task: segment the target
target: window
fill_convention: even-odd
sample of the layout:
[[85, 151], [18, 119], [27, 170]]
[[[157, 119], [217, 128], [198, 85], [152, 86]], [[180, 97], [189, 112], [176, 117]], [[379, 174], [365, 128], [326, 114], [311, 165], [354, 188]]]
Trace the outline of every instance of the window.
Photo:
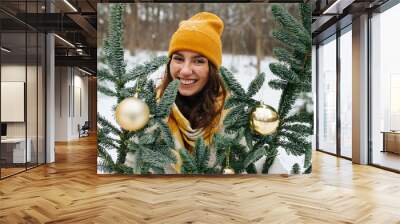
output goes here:
[[351, 25], [342, 31], [340, 38], [340, 145], [340, 154], [345, 157], [352, 158], [352, 38]]
[[318, 118], [318, 149], [321, 150], [332, 153], [336, 153], [336, 40], [336, 36], [333, 36], [323, 43], [318, 47]]
[[400, 43], [400, 34], [399, 30], [395, 28], [400, 20], [400, 6], [399, 4], [379, 14], [375, 14], [371, 19], [371, 70], [371, 82], [370, 117], [371, 121], [372, 161], [373, 164], [397, 170], [400, 170], [400, 82], [400, 65], [399, 61]]
[[[29, 26], [7, 14], [0, 12], [0, 16], [5, 21], [11, 22], [0, 24], [0, 45], [1, 49], [0, 66], [0, 88], [1, 96], [0, 100], [1, 123], [5, 130], [2, 131], [2, 138], [0, 146], [0, 179], [37, 166], [45, 162], [45, 61], [46, 56], [45, 47], [45, 34]], [[14, 9], [20, 9], [19, 14], [30, 13], [40, 13], [45, 1], [23, 2], [10, 1], [7, 3], [3, 3]]]

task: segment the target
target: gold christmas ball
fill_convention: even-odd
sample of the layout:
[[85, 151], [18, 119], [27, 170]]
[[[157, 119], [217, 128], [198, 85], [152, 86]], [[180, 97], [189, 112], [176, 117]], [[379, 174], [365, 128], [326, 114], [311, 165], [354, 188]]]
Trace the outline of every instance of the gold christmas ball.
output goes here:
[[264, 136], [269, 135], [275, 132], [279, 124], [279, 116], [276, 110], [272, 107], [268, 105], [262, 104], [256, 107], [255, 107], [251, 114], [250, 119], [250, 123], [251, 127], [257, 134], [264, 135]]
[[135, 97], [129, 97], [120, 102], [117, 107], [115, 112], [116, 120], [120, 127], [126, 130], [131, 131], [135, 131], [140, 129], [144, 127], [148, 123], [149, 119], [150, 110], [146, 103], [139, 99]]
[[227, 167], [223, 169], [223, 174], [235, 174], [234, 170], [232, 168], [228, 167]]

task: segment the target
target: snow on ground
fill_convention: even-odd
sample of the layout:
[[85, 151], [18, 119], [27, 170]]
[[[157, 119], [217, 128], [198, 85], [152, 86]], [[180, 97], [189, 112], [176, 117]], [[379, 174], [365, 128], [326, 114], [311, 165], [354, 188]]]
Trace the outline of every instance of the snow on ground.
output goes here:
[[[251, 81], [256, 77], [256, 57], [247, 55], [239, 55], [223, 54], [222, 65], [230, 70], [241, 85], [246, 91]], [[254, 99], [261, 101], [277, 109], [280, 99], [281, 91], [275, 90], [268, 86], [269, 81], [276, 78], [269, 69], [269, 64], [273, 62], [277, 62], [277, 60], [271, 57], [265, 57], [261, 62], [261, 72], [265, 72], [266, 78], [263, 86], [260, 90], [254, 97]], [[304, 156], [298, 157], [288, 156], [283, 149], [279, 149], [279, 155], [271, 168], [270, 173], [288, 173], [291, 169], [292, 165], [297, 162], [301, 168], [304, 161]], [[138, 65], [148, 61], [157, 56], [167, 55], [167, 52], [157, 51], [159, 52], [143, 51], [139, 51], [134, 55], [130, 55], [129, 51], [126, 51], [124, 56], [127, 66], [126, 72]], [[97, 103], [98, 112], [113, 124], [118, 126], [115, 120], [114, 113], [112, 108], [116, 105], [116, 98], [106, 96], [98, 92], [98, 98]], [[156, 81], [156, 84], [160, 82], [165, 70], [165, 66], [161, 66], [157, 71], [150, 75], [150, 78]], [[115, 161], [117, 155], [115, 150], [109, 151], [109, 152]], [[256, 167], [262, 168], [263, 160], [260, 160]], [[134, 83], [129, 83], [129, 86], [133, 86]], [[99, 68], [105, 65], [99, 64]], [[111, 88], [111, 84], [107, 86]]]

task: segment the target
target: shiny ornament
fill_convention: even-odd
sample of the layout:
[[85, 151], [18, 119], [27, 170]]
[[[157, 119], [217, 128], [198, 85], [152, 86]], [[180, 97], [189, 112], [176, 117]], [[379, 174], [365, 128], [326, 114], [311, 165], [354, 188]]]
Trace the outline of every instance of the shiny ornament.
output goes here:
[[223, 174], [235, 174], [235, 172], [232, 168], [228, 167], [227, 167], [223, 169]]
[[131, 131], [135, 131], [140, 129], [144, 127], [148, 123], [149, 119], [150, 110], [146, 103], [139, 99], [135, 97], [129, 97], [120, 102], [117, 107], [115, 112], [116, 120], [120, 127], [126, 130]]
[[264, 136], [269, 135], [275, 132], [279, 124], [279, 116], [276, 110], [272, 107], [268, 105], [262, 104], [254, 108], [254, 109], [251, 114], [250, 119], [250, 123], [251, 127], [257, 134], [264, 135]]

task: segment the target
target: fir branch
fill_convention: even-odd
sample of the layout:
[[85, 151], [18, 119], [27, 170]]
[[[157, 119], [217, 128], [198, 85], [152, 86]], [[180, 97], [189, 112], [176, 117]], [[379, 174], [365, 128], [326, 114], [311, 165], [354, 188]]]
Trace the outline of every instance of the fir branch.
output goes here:
[[264, 156], [266, 151], [265, 151], [264, 147], [258, 147], [248, 153], [247, 154], [246, 158], [244, 159], [243, 166], [246, 168], [252, 163], [258, 160], [263, 156]]
[[308, 31], [306, 32], [311, 33], [311, 17], [312, 19], [311, 7], [307, 4], [303, 4], [305, 3], [301, 4], [300, 3], [300, 8], [301, 16], [303, 24], [303, 27]]
[[122, 174], [132, 174], [134, 173], [133, 168], [127, 166], [123, 164], [116, 164], [114, 169], [115, 169], [116, 172]]
[[301, 82], [303, 83], [299, 83], [297, 87], [299, 92], [311, 92], [311, 87], [312, 89], [311, 83], [307, 83]]
[[141, 156], [142, 161], [145, 163], [149, 164], [150, 169], [152, 167], [154, 167], [163, 168], [165, 165], [174, 163], [174, 159], [173, 161], [170, 157], [166, 156], [162, 153], [156, 150], [153, 150], [149, 148], [139, 145], [142, 155]]
[[210, 156], [210, 152], [209, 148], [205, 145], [204, 141], [200, 138], [199, 137], [196, 141], [193, 155], [192, 155], [185, 149], [181, 149], [179, 152], [182, 160], [181, 173], [186, 174], [213, 174], [219, 172], [219, 170], [214, 167], [208, 167], [209, 158]]
[[216, 153], [216, 161], [214, 165], [214, 168], [218, 166], [223, 166], [223, 162], [226, 158], [226, 150], [228, 145], [232, 144], [230, 139], [223, 136], [222, 134], [216, 133], [215, 135], [214, 133], [213, 140], [214, 144]]
[[101, 137], [98, 136], [98, 145], [100, 145], [104, 147], [104, 148], [111, 149], [117, 148], [120, 146], [118, 145], [117, 145], [113, 139], [107, 136]]
[[231, 155], [229, 159], [231, 167], [234, 169], [235, 173], [241, 173], [244, 171], [245, 171], [244, 161], [246, 157], [247, 153], [247, 151], [246, 147], [240, 144], [234, 144], [230, 147], [231, 151]]
[[294, 174], [300, 174], [300, 167], [298, 163], [296, 163], [292, 166], [291, 173]]
[[157, 106], [156, 96], [155, 89], [156, 88], [154, 82], [150, 79], [147, 83], [145, 88], [141, 91], [143, 91], [144, 98], [150, 110], [151, 115], [152, 114], [156, 114], [158, 113]]
[[155, 143], [156, 139], [154, 135], [145, 133], [144, 135], [143, 133], [143, 135], [139, 137], [139, 141], [141, 144], [145, 144], [146, 145]]
[[159, 152], [168, 159], [169, 163], [176, 163], [177, 161], [176, 155], [171, 151], [176, 149], [171, 149], [169, 145], [164, 143], [160, 143], [158, 144], [153, 144], [152, 143], [151, 148], [153, 151], [157, 151]]
[[243, 115], [244, 106], [242, 104], [231, 109], [225, 117], [225, 118], [223, 122], [224, 126], [228, 129], [231, 126], [235, 125], [235, 124], [240, 117], [241, 116]]
[[239, 116], [239, 118], [235, 121], [237, 122], [230, 127], [237, 127], [237, 130], [241, 128], [241, 127], [245, 127], [245, 128], [250, 126], [250, 121], [249, 123], [250, 117], [249, 119], [250, 114], [248, 112], [247, 114], [245, 110], [244, 109], [241, 116]]
[[146, 86], [147, 78], [146, 76], [141, 76], [143, 77], [139, 77], [135, 80], [135, 84], [133, 88], [134, 90], [134, 94], [138, 94], [141, 98], [142, 96], [143, 91], [143, 87], [145, 87]]
[[174, 142], [174, 138], [173, 138], [169, 128], [167, 124], [162, 120], [161, 119], [157, 119], [157, 122], [160, 128], [161, 134], [166, 143], [170, 148], [174, 148], [175, 146]]
[[286, 124], [282, 125], [282, 127], [283, 129], [295, 132], [302, 133], [311, 134], [313, 133], [313, 129], [310, 127], [306, 125], [302, 124]]
[[127, 81], [135, 80], [139, 78], [145, 79], [145, 81], [148, 77], [148, 75], [153, 73], [160, 67], [168, 62], [169, 58], [166, 56], [159, 56], [154, 58], [150, 61], [143, 64], [138, 65], [135, 67], [121, 78], [122, 80]]
[[303, 61], [300, 61], [295, 58], [292, 53], [288, 53], [290, 52], [286, 49], [280, 48], [274, 48], [273, 50], [273, 54], [279, 61], [287, 63], [294, 71], [301, 70]]
[[280, 30], [272, 32], [272, 36], [284, 44], [288, 46], [288, 48], [295, 49], [300, 53], [304, 54], [305, 53], [308, 51], [307, 46], [303, 43], [298, 41], [298, 39], [296, 35], [294, 34], [288, 33], [284, 31]]
[[238, 106], [244, 102], [240, 99], [234, 96], [230, 96], [232, 97], [228, 97], [225, 101], [224, 105], [224, 109], [229, 109], [235, 106]]
[[136, 153], [139, 148], [140, 143], [138, 144], [131, 140], [126, 144], [127, 146], [128, 151], [127, 149], [127, 151], [132, 153]]
[[254, 163], [250, 163], [252, 164], [248, 164], [250, 165], [246, 167], [246, 172], [249, 174], [257, 174], [257, 170], [255, 165]]
[[117, 136], [121, 134], [121, 131], [116, 127], [112, 124], [106, 119], [101, 115], [98, 112], [97, 116], [97, 120], [98, 124], [100, 124], [103, 128], [107, 129], [107, 132], [110, 132]]
[[298, 114], [287, 117], [300, 93], [311, 90], [310, 53], [311, 47], [311, 36], [309, 29], [306, 25], [310, 18], [305, 18], [308, 9], [301, 5], [300, 9], [302, 12], [302, 19], [300, 23], [282, 7], [278, 5], [273, 5], [272, 10], [274, 17], [281, 25], [280, 30], [273, 32], [273, 36], [284, 44], [286, 49], [274, 49], [274, 53], [280, 61], [287, 64], [271, 64], [270, 68], [273, 73], [282, 79], [276, 79], [269, 82], [269, 86], [273, 88], [282, 90], [281, 99], [280, 98], [278, 113], [281, 119], [277, 132], [269, 144], [270, 148], [267, 152], [268, 155], [263, 168], [263, 173], [267, 173], [275, 158], [273, 154], [277, 155], [277, 148], [280, 146], [284, 148], [288, 154], [292, 154], [298, 156], [305, 154], [311, 146], [306, 139], [312, 130], [307, 126], [301, 123], [311, 124], [310, 116], [302, 112]]
[[117, 96], [117, 93], [109, 88], [100, 83], [98, 85], [98, 91], [103, 94], [108, 96], [115, 97]]
[[277, 20], [281, 25], [281, 27], [289, 33], [291, 33], [295, 34], [300, 41], [304, 43], [305, 42], [306, 43], [311, 40], [311, 33], [307, 32], [306, 28], [303, 27], [302, 23], [300, 23], [281, 6], [279, 5], [273, 5], [271, 10], [275, 20]]
[[[278, 153], [277, 148], [275, 147], [271, 147], [267, 152], [266, 160], [265, 161], [263, 165], [262, 173], [264, 174], [268, 174], [269, 170], [269, 169], [272, 165]], [[273, 145], [275, 145], [274, 143]]]
[[307, 169], [310, 165], [311, 167], [312, 152], [312, 148], [310, 147], [311, 148], [307, 148], [305, 152], [305, 157], [304, 164], [303, 168]]
[[175, 80], [171, 82], [170, 82], [167, 87], [162, 96], [160, 100], [158, 108], [158, 112], [157, 117], [162, 118], [164, 118], [169, 115], [171, 107], [175, 101], [175, 100], [177, 93], [179, 84], [179, 80]]
[[287, 85], [287, 81], [286, 81], [279, 79], [274, 79], [270, 81], [268, 82], [270, 83], [268, 83], [270, 87], [277, 90], [281, 90], [285, 88]]
[[312, 123], [313, 119], [313, 113], [304, 112], [300, 112], [285, 118], [281, 121], [284, 123], [297, 122], [308, 123], [308, 124]]
[[98, 69], [97, 76], [98, 80], [101, 81], [105, 81], [116, 82], [117, 79], [106, 69]]
[[196, 174], [198, 173], [197, 168], [197, 166], [194, 160], [187, 150], [186, 149], [182, 149], [178, 151], [182, 160], [181, 173], [184, 174]]
[[119, 94], [116, 95], [118, 95], [120, 99], [124, 99], [130, 97], [132, 97], [134, 94], [134, 89], [132, 88], [122, 88], [119, 90]]
[[303, 173], [306, 174], [310, 174], [312, 171], [312, 164], [310, 164]]
[[308, 142], [307, 147], [306, 147], [299, 145], [296, 144], [292, 142], [289, 142], [279, 141], [279, 146], [283, 147], [286, 151], [288, 155], [300, 156], [304, 154], [306, 150], [304, 149], [310, 147], [311, 147], [311, 143], [310, 145]]
[[274, 4], [271, 9], [271, 11], [275, 20], [279, 22], [281, 25], [281, 27], [283, 27], [287, 30], [294, 33], [300, 33], [305, 32], [299, 22], [291, 15], [280, 5], [278, 5]]
[[120, 135], [121, 140], [120, 143], [120, 147], [116, 148], [117, 150], [117, 159], [116, 164], [123, 164], [125, 161], [127, 152], [129, 151], [127, 143], [128, 139], [127, 137], [126, 139], [126, 131], [122, 131], [124, 132]]
[[282, 79], [290, 83], [296, 83], [300, 82], [300, 80], [296, 73], [289, 69], [288, 69], [286, 65], [277, 63], [271, 63], [269, 66], [270, 70], [277, 76]]
[[282, 134], [281, 137], [285, 137], [289, 139], [290, 142], [293, 138], [293, 142], [307, 142], [309, 141], [308, 136], [309, 138], [309, 134], [302, 132], [297, 132], [282, 130], [281, 133]]
[[115, 166], [114, 162], [109, 154], [106, 149], [99, 145], [97, 148], [98, 156], [99, 157], [102, 159], [99, 164], [101, 170], [109, 173], [113, 171], [114, 171], [114, 166]]
[[[235, 173], [239, 173], [243, 172], [246, 168], [244, 165], [245, 158], [246, 160], [247, 151], [246, 147], [240, 144], [240, 142], [244, 136], [244, 129], [240, 127], [240, 129], [236, 131], [235, 135], [231, 136], [220, 134], [215, 134], [213, 140], [216, 152], [216, 161], [213, 166], [214, 169], [220, 168], [224, 168], [228, 165], [227, 160], [229, 159], [229, 166], [235, 170]], [[229, 151], [229, 157], [227, 156]]]
[[253, 137], [252, 132], [249, 127], [247, 127], [244, 132], [244, 133], [246, 144], [250, 151], [254, 150], [253, 149]]
[[290, 142], [297, 145], [299, 147], [306, 148], [311, 145], [310, 144], [309, 140], [304, 138], [305, 137], [298, 137], [297, 138], [298, 134], [292, 133], [288, 133], [284, 136], [281, 136], [281, 138], [283, 137], [287, 139]]
[[210, 155], [210, 151], [209, 150], [206, 146], [203, 140], [204, 139], [199, 138], [197, 140], [196, 138], [195, 149], [195, 156], [194, 158], [197, 166], [197, 170], [201, 172], [206, 170], [207, 168]]
[[123, 21], [122, 16], [123, 18], [124, 4], [113, 4], [110, 8], [110, 23], [109, 27], [110, 31], [104, 48], [105, 51], [106, 61], [111, 70], [116, 77], [122, 77], [123, 74], [125, 74], [125, 67], [126, 65], [124, 61], [124, 53], [122, 44], [123, 42]]
[[261, 88], [264, 83], [265, 79], [265, 73], [259, 73], [255, 78], [250, 84], [248, 88], [247, 95], [249, 97], [251, 97], [255, 95]]
[[292, 108], [294, 104], [297, 97], [298, 93], [296, 90], [296, 88], [295, 84], [288, 83], [282, 93], [281, 100], [280, 98], [278, 113], [281, 118], [282, 118], [286, 117], [289, 112]]
[[224, 82], [226, 87], [234, 94], [240, 97], [246, 97], [246, 95], [245, 91], [241, 86], [235, 79], [233, 75], [229, 70], [222, 66], [220, 69], [220, 73], [222, 78]]

